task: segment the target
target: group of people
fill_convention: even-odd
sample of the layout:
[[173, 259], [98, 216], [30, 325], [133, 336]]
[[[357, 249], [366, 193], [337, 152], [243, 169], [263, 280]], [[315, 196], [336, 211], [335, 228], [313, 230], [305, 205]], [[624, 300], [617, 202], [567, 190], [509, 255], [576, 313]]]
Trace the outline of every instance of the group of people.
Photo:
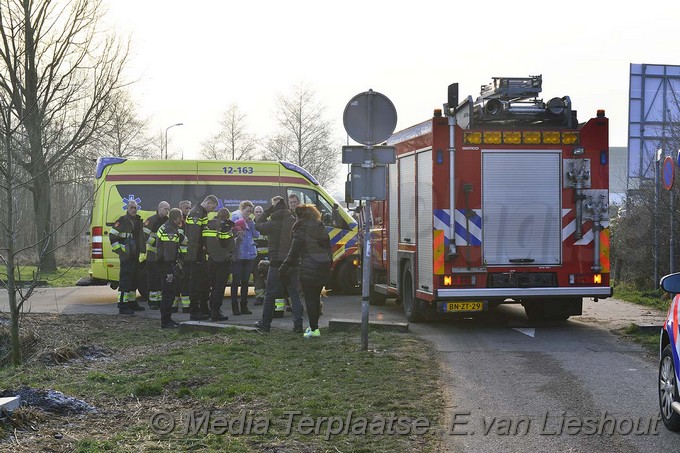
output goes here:
[[[144, 221], [137, 213], [138, 205], [133, 199], [128, 201], [127, 212], [115, 222], [109, 233], [113, 251], [119, 255], [120, 267], [118, 306], [119, 314], [130, 314], [143, 309], [136, 300], [136, 279], [139, 274], [140, 262], [146, 262], [149, 307], [161, 311], [161, 328], [173, 328], [179, 326], [170, 316], [181, 309], [189, 314], [191, 320], [223, 321], [229, 319], [221, 310], [226, 285], [230, 274], [232, 315], [251, 314], [248, 304], [249, 275], [253, 274], [257, 305], [263, 305], [262, 319], [255, 325], [262, 331], [270, 332], [274, 308], [274, 301], [285, 293], [290, 301], [293, 317], [293, 330], [307, 338], [320, 336], [318, 322], [321, 304], [320, 297], [323, 287], [330, 282], [332, 255], [329, 238], [316, 205], [302, 204], [296, 194], [290, 194], [287, 204], [282, 196], [272, 197], [270, 206], [265, 209], [246, 200], [241, 202], [236, 212], [221, 207], [211, 221], [207, 215], [216, 210], [219, 204], [215, 195], [209, 195], [198, 205], [192, 208], [190, 201], [182, 201], [176, 209], [165, 201], [160, 202], [156, 213]], [[257, 272], [257, 262], [269, 258], [269, 269], [265, 277]], [[303, 331], [302, 290], [308, 315], [309, 327]]]

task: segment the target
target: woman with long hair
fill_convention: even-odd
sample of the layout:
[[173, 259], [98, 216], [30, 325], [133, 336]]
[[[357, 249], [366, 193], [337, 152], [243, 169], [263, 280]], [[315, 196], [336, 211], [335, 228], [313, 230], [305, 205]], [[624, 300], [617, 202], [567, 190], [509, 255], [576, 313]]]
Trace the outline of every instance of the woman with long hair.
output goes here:
[[314, 204], [302, 204], [295, 209], [295, 214], [298, 219], [293, 226], [291, 247], [285, 260], [279, 269], [279, 275], [281, 279], [285, 279], [289, 267], [299, 266], [299, 278], [303, 291], [309, 322], [309, 326], [303, 334], [304, 338], [320, 337], [318, 322], [320, 311], [320, 298], [323, 287], [330, 283], [331, 272], [332, 254], [329, 237], [318, 210]]

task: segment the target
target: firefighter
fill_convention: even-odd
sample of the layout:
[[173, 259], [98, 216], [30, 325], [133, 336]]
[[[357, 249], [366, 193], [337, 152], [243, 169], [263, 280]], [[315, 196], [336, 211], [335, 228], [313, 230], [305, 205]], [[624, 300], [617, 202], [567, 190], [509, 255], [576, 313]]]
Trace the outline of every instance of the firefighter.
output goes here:
[[[263, 304], [265, 293], [265, 277], [258, 270], [259, 263], [264, 260], [268, 260], [268, 239], [266, 235], [261, 234], [260, 237], [254, 239], [257, 250], [257, 255], [254, 262], [252, 276], [253, 274], [254, 288], [256, 299], [253, 305], [258, 306]], [[264, 210], [260, 205], [254, 207], [253, 213], [255, 216], [255, 221], [257, 224], [257, 219], [263, 214]]]
[[157, 255], [160, 272], [162, 276], [162, 296], [160, 306], [162, 328], [175, 328], [179, 325], [171, 319], [172, 311], [172, 306], [177, 290], [176, 286], [181, 279], [182, 270], [180, 250], [181, 244], [185, 242], [185, 237], [179, 230], [182, 220], [182, 212], [179, 208], [174, 208], [169, 211], [168, 220], [157, 230]]
[[170, 204], [165, 201], [161, 201], [158, 206], [156, 213], [143, 222], [143, 228], [146, 250], [146, 266], [147, 276], [148, 304], [150, 309], [155, 310], [159, 309], [161, 300], [162, 280], [156, 251], [157, 245], [157, 231], [168, 219], [168, 213], [170, 209]]
[[215, 218], [208, 222], [207, 226], [203, 233], [205, 240], [208, 253], [208, 265], [209, 279], [211, 287], [210, 300], [210, 319], [213, 321], [221, 321], [228, 320], [227, 316], [222, 314], [221, 307], [223, 302], [225, 289], [230, 270], [230, 265], [235, 244], [232, 232], [233, 223], [230, 219], [231, 214], [227, 208], [220, 208]]
[[139, 258], [141, 253], [146, 252], [143, 237], [142, 218], [137, 214], [138, 206], [135, 200], [129, 199], [127, 203], [127, 212], [115, 222], [109, 233], [109, 237], [113, 251], [119, 255], [120, 264], [118, 302], [119, 314], [133, 315], [135, 311], [141, 311], [145, 310], [136, 301], [137, 280], [140, 266]]
[[[182, 312], [188, 314], [190, 311], [190, 275], [188, 272], [184, 272], [177, 285], [176, 284], [177, 290], [172, 312], [176, 314], [181, 306]], [[186, 243], [186, 219], [192, 208], [192, 203], [188, 200], [184, 200], [179, 202], [178, 206], [182, 213], [182, 220], [178, 230], [185, 238]], [[180, 255], [183, 260], [186, 255], [187, 249], [186, 244], [180, 246]]]
[[209, 290], [207, 279], [207, 268], [205, 240], [202, 234], [208, 223], [208, 213], [214, 211], [218, 204], [217, 198], [213, 195], [208, 195], [203, 202], [191, 209], [186, 219], [186, 234], [188, 242], [187, 252], [185, 258], [186, 271], [190, 274], [190, 320], [204, 320], [210, 318], [210, 311], [208, 306]]

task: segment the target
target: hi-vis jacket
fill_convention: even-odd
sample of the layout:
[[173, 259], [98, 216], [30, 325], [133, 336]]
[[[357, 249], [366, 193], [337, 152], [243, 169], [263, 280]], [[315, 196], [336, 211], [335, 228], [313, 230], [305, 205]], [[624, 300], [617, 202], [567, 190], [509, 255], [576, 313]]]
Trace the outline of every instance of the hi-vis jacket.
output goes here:
[[143, 226], [143, 230], [146, 247], [146, 258], [148, 262], [155, 262], [159, 261], [156, 254], [157, 248], [157, 231], [168, 219], [167, 215], [162, 217], [157, 213], [145, 220]]
[[178, 229], [172, 222], [168, 220], [157, 230], [157, 255], [158, 261], [166, 265], [174, 266], [181, 258], [180, 247], [186, 244], [186, 237], [178, 231]]
[[109, 235], [109, 239], [111, 243], [112, 250], [120, 256], [123, 261], [133, 256], [136, 257], [141, 253], [145, 251], [145, 247], [142, 228], [142, 218], [138, 215], [130, 216], [127, 212], [116, 221], [110, 230]]
[[197, 262], [201, 262], [205, 261], [205, 256], [206, 252], [205, 245], [205, 240], [202, 234], [208, 223], [208, 213], [204, 207], [199, 204], [191, 209], [186, 219], [185, 233], [188, 241], [188, 246], [185, 258], [188, 261]]
[[235, 241], [233, 237], [232, 230], [233, 223], [229, 220], [222, 221], [218, 218], [214, 218], [209, 222], [203, 231], [202, 235], [206, 243], [208, 255], [211, 262], [226, 262], [231, 260], [235, 245]]

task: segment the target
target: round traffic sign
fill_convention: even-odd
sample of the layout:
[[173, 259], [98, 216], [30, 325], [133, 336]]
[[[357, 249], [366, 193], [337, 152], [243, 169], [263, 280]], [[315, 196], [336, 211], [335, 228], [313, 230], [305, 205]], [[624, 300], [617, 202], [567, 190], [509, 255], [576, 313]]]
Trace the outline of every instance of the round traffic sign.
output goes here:
[[662, 180], [664, 189], [671, 190], [673, 186], [674, 178], [674, 172], [675, 164], [672, 157], [668, 156], [663, 160], [662, 173]]
[[348, 103], [345, 108], [343, 116], [343, 123], [346, 131], [350, 137], [358, 143], [366, 145], [374, 145], [385, 141], [394, 131], [397, 121], [397, 112], [391, 100], [382, 94], [369, 89], [369, 91], [354, 96]]

